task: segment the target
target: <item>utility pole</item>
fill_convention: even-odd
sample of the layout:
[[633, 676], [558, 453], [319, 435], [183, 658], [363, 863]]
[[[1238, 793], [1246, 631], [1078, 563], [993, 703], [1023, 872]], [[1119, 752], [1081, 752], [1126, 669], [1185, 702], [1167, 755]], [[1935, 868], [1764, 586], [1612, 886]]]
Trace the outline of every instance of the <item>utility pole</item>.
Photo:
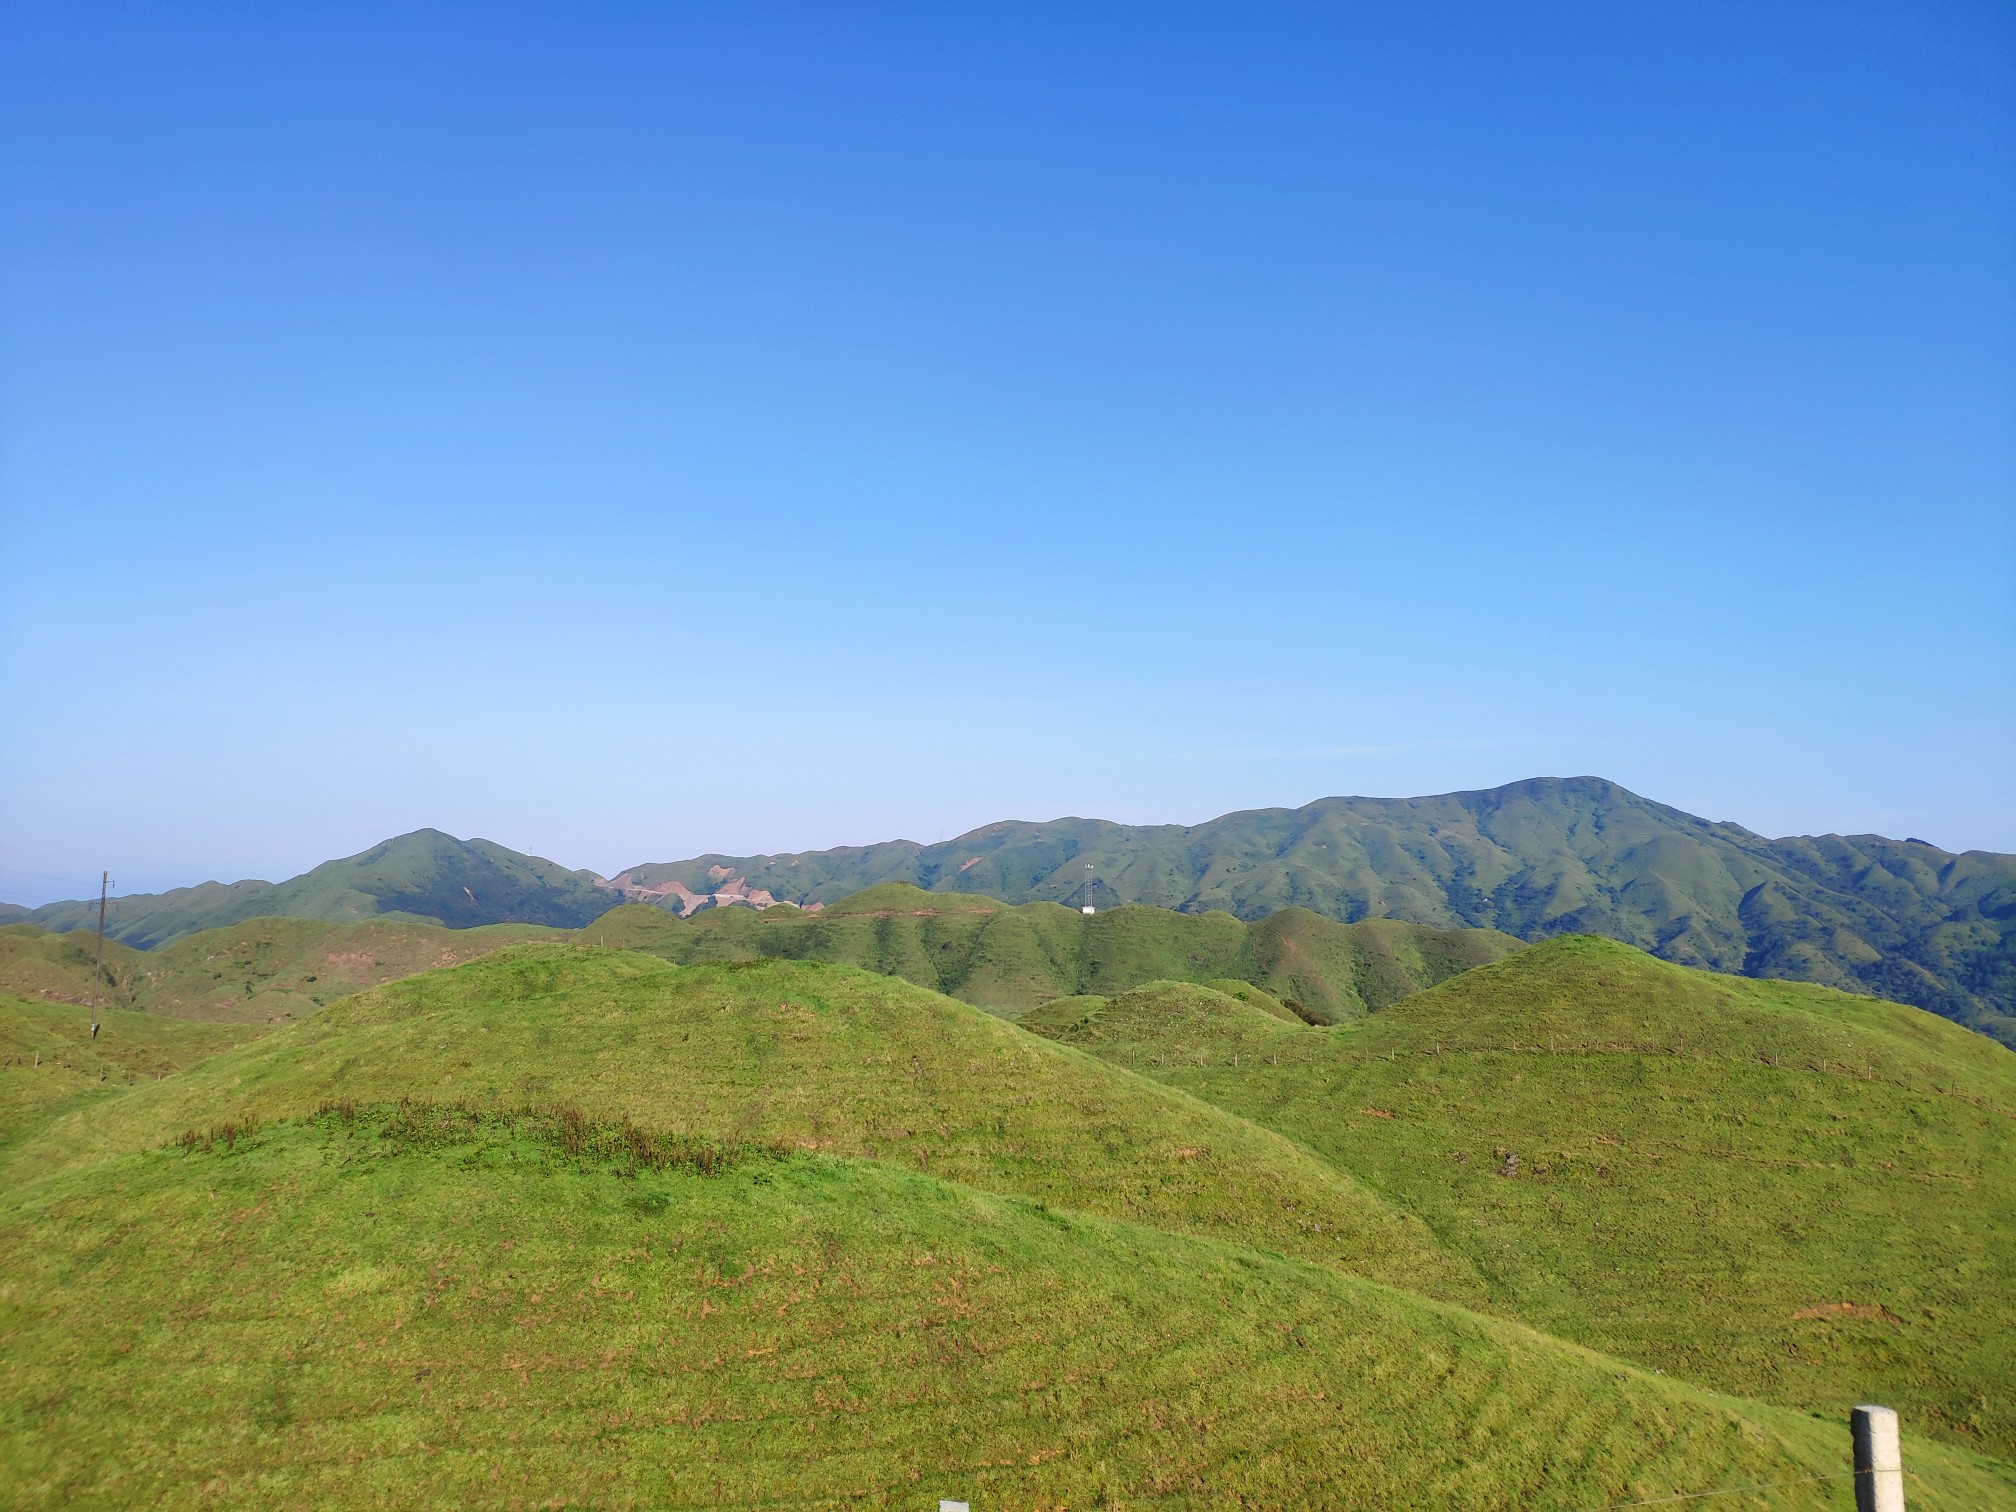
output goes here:
[[1905, 1505], [1898, 1416], [1893, 1409], [1876, 1405], [1858, 1405], [1852, 1410], [1851, 1419], [1855, 1495], [1858, 1512], [1905, 1512]]
[[109, 870], [101, 874], [101, 900], [94, 965], [93, 990], [91, 1005], [91, 1038], [95, 1042], [99, 1032], [99, 1000], [102, 975], [102, 962], [109, 883]]

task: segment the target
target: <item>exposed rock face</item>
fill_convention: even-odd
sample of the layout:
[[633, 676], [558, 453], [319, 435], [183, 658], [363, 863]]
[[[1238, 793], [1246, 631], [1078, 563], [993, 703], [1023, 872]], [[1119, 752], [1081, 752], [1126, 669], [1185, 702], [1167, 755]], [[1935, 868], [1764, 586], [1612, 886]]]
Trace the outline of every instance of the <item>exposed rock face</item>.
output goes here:
[[[753, 886], [744, 878], [726, 868], [717, 866], [709, 869], [709, 878], [722, 884], [710, 892], [696, 893], [674, 878], [654, 883], [641, 882], [627, 872], [615, 878], [598, 881], [598, 886], [615, 893], [625, 902], [642, 902], [665, 908], [681, 917], [687, 917], [707, 907], [745, 906], [760, 910], [788, 900], [778, 898], [770, 890]], [[820, 901], [795, 904], [809, 912], [819, 912], [824, 906]]]

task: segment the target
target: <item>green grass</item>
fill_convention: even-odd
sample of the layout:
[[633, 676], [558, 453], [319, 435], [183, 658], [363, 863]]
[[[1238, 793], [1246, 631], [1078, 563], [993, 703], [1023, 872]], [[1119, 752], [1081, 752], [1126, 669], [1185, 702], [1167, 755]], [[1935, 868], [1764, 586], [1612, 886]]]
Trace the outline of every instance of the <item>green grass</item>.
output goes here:
[[898, 883], [868, 889], [814, 915], [784, 905], [762, 911], [718, 907], [683, 920], [646, 904], [615, 908], [582, 933], [583, 941], [647, 950], [681, 963], [776, 958], [847, 964], [895, 976], [1010, 1017], [1063, 994], [1114, 993], [1151, 980], [1237, 980], [1258, 986], [1313, 1020], [1331, 1022], [1353, 1018], [1520, 947], [1516, 939], [1490, 931], [1434, 929], [1382, 920], [1345, 925], [1293, 907], [1249, 925], [1224, 912], [1191, 913], [1129, 905], [1087, 916], [1052, 902], [1010, 907], [976, 895], [929, 893]]
[[1291, 1136], [1417, 1216], [1486, 1280], [1491, 1308], [1556, 1334], [1734, 1393], [1832, 1412], [1869, 1397], [1897, 1406], [1914, 1429], [2006, 1456], [2016, 1450], [2016, 1246], [2016, 1060], [2000, 1047], [1920, 1011], [1800, 985], [1717, 976], [1667, 965], [1613, 942], [1581, 937], [1552, 941], [1452, 980], [1348, 1029], [1296, 1028], [1224, 1005], [1200, 1012], [1195, 988], [1142, 990], [1039, 1027]]
[[682, 968], [640, 953], [527, 945], [373, 990], [109, 1106], [59, 1119], [14, 1150], [12, 1179], [146, 1148], [188, 1128], [247, 1111], [268, 1118], [310, 1111], [326, 1099], [456, 1098], [506, 1106], [564, 1101], [601, 1118], [630, 1117], [653, 1128], [704, 1137], [777, 1139], [810, 1151], [872, 1158], [982, 1188], [1187, 1233], [1229, 1237], [1457, 1300], [1481, 1294], [1467, 1264], [1451, 1260], [1424, 1227], [1288, 1140], [1086, 1054], [1046, 1042], [962, 1003], [856, 969], [777, 961]]
[[1089, 995], [1059, 998], [1019, 1017], [1018, 1026], [1048, 1038], [1094, 1050], [1118, 1063], [1140, 1059], [1140, 1047], [1182, 1047], [1176, 1053], [1206, 1053], [1218, 1059], [1269, 1052], [1286, 1040], [1300, 1044], [1295, 1032], [1305, 1027], [1303, 1021], [1255, 989], [1245, 988], [1258, 1001], [1235, 995], [1242, 984], [1201, 985], [1176, 982], [1152, 982], [1112, 998]]
[[35, 1002], [0, 995], [0, 1151], [59, 1112], [80, 1110], [138, 1082], [157, 1080], [254, 1037], [260, 1031], [249, 1025], [192, 1023], [114, 1008], [101, 1009], [99, 1037], [93, 1041], [89, 1009]]
[[[0, 1502], [38, 1506], [932, 1506], [1325, 1506], [1585, 1509], [1753, 1485], [1713, 1506], [1843, 1507], [1847, 1407], [1876, 1398], [1904, 1412], [1914, 1508], [2015, 1508], [2012, 1413], [2006, 1339], [2016, 1336], [2016, 1066], [1999, 1047], [1921, 1012], [1823, 990], [1688, 972], [1599, 939], [1556, 939], [1455, 977], [1350, 1025], [1323, 1028], [1202, 950], [1192, 979], [1052, 999], [1014, 1021], [857, 967], [773, 958], [691, 965], [566, 939], [530, 942], [376, 987], [290, 1025], [200, 1023], [114, 1009], [95, 1047], [78, 1008], [0, 1000]], [[898, 949], [935, 941], [941, 913], [899, 913], [888, 893], [830, 921]], [[1122, 922], [1099, 961], [1149, 963], [1158, 924]], [[1023, 912], [980, 904], [968, 922]]]
[[[108, 938], [98, 987], [106, 1004], [188, 1019], [275, 1023], [306, 1017], [336, 999], [419, 971], [457, 964], [513, 943], [562, 935], [560, 931], [534, 925], [509, 924], [452, 930], [418, 922], [387, 920], [343, 924], [293, 918], [261, 918], [191, 935], [154, 950], [139, 951]], [[93, 992], [96, 937], [87, 933], [54, 934], [25, 925], [0, 927], [0, 989], [19, 997], [77, 1004], [89, 1003]]]
[[[19, 998], [86, 1004], [92, 999], [96, 942], [93, 933], [51, 933], [28, 923], [0, 926], [0, 990]], [[108, 938], [96, 977], [101, 1002], [112, 1007], [134, 1007], [134, 986], [144, 978], [148, 953]]]
[[[452, 965], [527, 939], [567, 939], [646, 950], [682, 963], [780, 958], [847, 964], [894, 975], [1008, 1016], [1081, 986], [1111, 991], [1150, 979], [1237, 979], [1259, 984], [1321, 1022], [1355, 1017], [1518, 947], [1518, 941], [1487, 931], [1439, 931], [1379, 920], [1347, 927], [1295, 909], [1248, 926], [1224, 914], [1189, 915], [1132, 906], [1090, 918], [1051, 904], [1014, 908], [970, 895], [933, 895], [895, 884], [868, 890], [816, 915], [781, 906], [760, 914], [742, 907], [708, 910], [687, 921], [645, 904], [619, 906], [579, 933], [520, 923], [453, 929], [398, 918], [346, 924], [294, 918], [260, 918], [187, 936], [147, 952], [107, 940], [100, 990], [110, 1004], [184, 1017], [280, 1023], [306, 1017], [341, 997], [417, 972]], [[0, 927], [0, 990], [52, 1001], [88, 1003], [93, 990], [95, 938], [16, 925]]]
[[[1786, 1483], [1716, 1505], [1818, 1510], [1842, 1504], [1847, 1451], [1845, 1426], [1735, 1402], [1401, 1292], [1238, 1247], [1079, 1216], [867, 1162], [732, 1153], [713, 1171], [636, 1163], [623, 1131], [584, 1141], [553, 1120], [417, 1107], [325, 1115], [210, 1144], [151, 1151], [8, 1192], [0, 1213], [0, 1478], [11, 1506], [927, 1507], [953, 1496], [979, 1507], [1312, 1506], [1585, 1509], [1703, 1489]], [[1913, 1441], [1913, 1506], [1927, 1512], [2016, 1506], [2009, 1476], [1954, 1451]]]

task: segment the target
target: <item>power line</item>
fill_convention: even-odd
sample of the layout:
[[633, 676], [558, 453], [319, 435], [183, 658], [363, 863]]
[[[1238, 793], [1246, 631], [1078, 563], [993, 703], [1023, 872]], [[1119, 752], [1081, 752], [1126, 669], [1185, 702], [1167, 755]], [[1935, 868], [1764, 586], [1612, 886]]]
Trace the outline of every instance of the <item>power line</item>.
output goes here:
[[0, 871], [13, 875], [32, 878], [39, 880], [59, 882], [80, 887], [88, 887], [88, 879], [46, 874], [18, 868], [0, 866]]

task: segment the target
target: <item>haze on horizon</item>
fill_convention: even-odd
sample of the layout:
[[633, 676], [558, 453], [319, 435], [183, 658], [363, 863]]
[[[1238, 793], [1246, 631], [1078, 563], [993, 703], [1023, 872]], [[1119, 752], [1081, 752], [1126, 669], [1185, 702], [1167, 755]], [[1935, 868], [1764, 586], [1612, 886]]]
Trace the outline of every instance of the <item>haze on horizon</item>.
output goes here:
[[0, 900], [70, 898], [108, 865], [126, 892], [295, 872], [426, 825], [607, 872], [648, 860], [944, 837], [1005, 817], [1183, 822], [1335, 794], [1413, 796], [1579, 772], [1759, 833], [1872, 832], [2016, 852], [2016, 13], [2001, 5], [1145, 7], [278, 8], [25, 3], [0, 19]]

